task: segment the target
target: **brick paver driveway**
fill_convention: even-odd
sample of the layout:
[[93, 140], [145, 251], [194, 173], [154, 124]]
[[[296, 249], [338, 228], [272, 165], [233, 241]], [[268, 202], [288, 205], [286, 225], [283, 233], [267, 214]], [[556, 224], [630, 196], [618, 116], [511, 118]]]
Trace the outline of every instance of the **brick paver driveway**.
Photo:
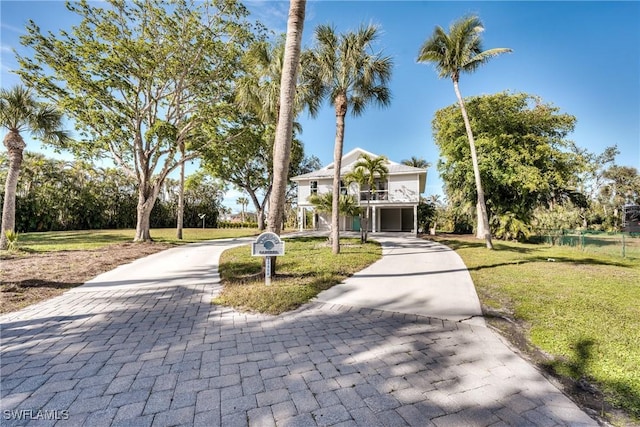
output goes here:
[[68, 426], [81, 425], [175, 426], [179, 425], [222, 426], [335, 426], [380, 426], [598, 425], [529, 365], [508, 349], [491, 331], [483, 327], [397, 313], [317, 303], [278, 317], [240, 313], [210, 304], [217, 285], [171, 284], [166, 286], [109, 288], [80, 287], [42, 304], [0, 319], [2, 331], [1, 358], [2, 425]]

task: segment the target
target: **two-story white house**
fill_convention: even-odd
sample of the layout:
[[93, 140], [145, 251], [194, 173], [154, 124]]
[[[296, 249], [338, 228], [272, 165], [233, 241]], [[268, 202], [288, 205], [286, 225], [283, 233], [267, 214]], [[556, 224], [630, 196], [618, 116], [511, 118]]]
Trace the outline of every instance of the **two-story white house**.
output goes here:
[[[386, 178], [377, 183], [375, 192], [370, 201], [371, 211], [369, 217], [369, 232], [385, 231], [412, 232], [417, 234], [417, 208], [420, 198], [420, 194], [424, 192], [426, 184], [426, 170], [389, 161], [387, 162], [388, 174]], [[291, 178], [298, 186], [298, 210], [299, 226], [301, 231], [306, 228], [306, 211], [310, 210], [314, 212], [312, 227], [318, 230], [329, 230], [331, 222], [330, 214], [324, 213], [316, 213], [313, 206], [308, 199], [310, 195], [331, 192], [334, 173], [334, 164], [332, 163], [316, 171]], [[362, 154], [366, 154], [374, 158], [380, 156], [357, 148], [342, 156], [341, 178], [350, 173]], [[341, 193], [353, 195], [362, 207], [366, 207], [368, 195], [367, 189], [360, 189], [356, 183], [349, 185], [341, 181]], [[341, 216], [340, 221], [340, 230], [347, 231], [360, 231], [361, 217], [349, 217]]]

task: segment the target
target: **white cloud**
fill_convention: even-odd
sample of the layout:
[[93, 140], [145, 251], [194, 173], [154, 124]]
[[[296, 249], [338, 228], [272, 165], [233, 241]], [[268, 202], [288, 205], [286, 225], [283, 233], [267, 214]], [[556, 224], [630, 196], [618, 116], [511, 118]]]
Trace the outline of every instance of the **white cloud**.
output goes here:
[[0, 24], [0, 28], [2, 28], [2, 30], [6, 30], [20, 34], [26, 33], [25, 32], [24, 28], [14, 26], [4, 23], [6, 22], [1, 22]]

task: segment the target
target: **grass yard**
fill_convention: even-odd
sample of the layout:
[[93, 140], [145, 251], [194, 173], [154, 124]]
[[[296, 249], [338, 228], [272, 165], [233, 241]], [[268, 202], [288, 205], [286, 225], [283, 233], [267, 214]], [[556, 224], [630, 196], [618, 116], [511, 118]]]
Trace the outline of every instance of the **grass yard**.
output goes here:
[[286, 239], [286, 255], [277, 258], [277, 277], [273, 279], [270, 286], [266, 286], [261, 275], [262, 257], [252, 257], [248, 245], [225, 251], [220, 259], [220, 273], [224, 287], [219, 297], [214, 300], [215, 304], [227, 305], [239, 309], [272, 314], [278, 314], [295, 309], [307, 302], [323, 290], [327, 289], [376, 261], [381, 257], [381, 247], [377, 242], [360, 243], [359, 239], [341, 238], [341, 253], [337, 257], [333, 255], [325, 237], [315, 238], [302, 238]]
[[613, 257], [582, 252], [578, 249], [502, 242], [494, 242], [496, 250], [486, 251], [483, 243], [474, 239], [440, 238], [438, 240], [456, 250], [469, 269], [485, 311], [503, 314], [523, 325], [529, 341], [548, 355], [546, 365], [553, 372], [562, 376], [593, 383], [602, 392], [607, 403], [623, 409], [639, 422], [640, 418], [640, 259]]
[[[43, 252], [67, 250], [80, 250], [95, 249], [117, 243], [131, 242], [135, 235], [135, 230], [131, 229], [121, 230], [90, 230], [72, 231], [38, 232], [19, 234], [18, 245], [20, 249], [30, 252]], [[151, 229], [151, 236], [156, 242], [177, 244], [190, 243], [206, 240], [250, 236], [259, 234], [258, 229], [237, 229], [193, 228], [183, 229], [183, 240], [176, 239], [176, 228], [168, 229]]]

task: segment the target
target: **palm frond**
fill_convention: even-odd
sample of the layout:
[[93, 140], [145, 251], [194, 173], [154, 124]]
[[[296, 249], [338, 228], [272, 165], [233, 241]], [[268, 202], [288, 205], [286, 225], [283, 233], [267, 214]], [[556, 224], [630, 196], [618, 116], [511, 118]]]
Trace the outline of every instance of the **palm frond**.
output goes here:
[[478, 16], [466, 16], [450, 24], [448, 35], [439, 25], [435, 28], [431, 37], [426, 40], [419, 51], [418, 62], [426, 62], [434, 64], [440, 78], [450, 78], [456, 82], [461, 72], [472, 72], [491, 58], [503, 53], [512, 52], [507, 48], [497, 48], [484, 51], [482, 47], [481, 33], [485, 30]]

